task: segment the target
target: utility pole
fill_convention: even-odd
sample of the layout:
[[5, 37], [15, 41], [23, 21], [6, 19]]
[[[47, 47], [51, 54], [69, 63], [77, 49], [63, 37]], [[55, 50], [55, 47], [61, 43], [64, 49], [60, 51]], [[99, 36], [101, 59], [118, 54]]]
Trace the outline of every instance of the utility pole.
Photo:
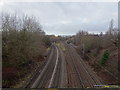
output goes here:
[[112, 34], [113, 26], [113, 22], [114, 24], [113, 20], [113, 18], [110, 22], [109, 29], [109, 33]]
[[82, 45], [82, 52], [84, 58], [84, 42]]

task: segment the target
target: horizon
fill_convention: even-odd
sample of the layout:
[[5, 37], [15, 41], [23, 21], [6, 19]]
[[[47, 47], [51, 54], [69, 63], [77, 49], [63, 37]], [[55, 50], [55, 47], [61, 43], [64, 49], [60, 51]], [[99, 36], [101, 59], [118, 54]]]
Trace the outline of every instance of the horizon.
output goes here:
[[[0, 4], [4, 10], [0, 9], [0, 13], [5, 12], [11, 13], [15, 13], [19, 16], [23, 15], [34, 16], [40, 23], [45, 33], [49, 35], [55, 34], [56, 35], [74, 35], [80, 30], [84, 30], [89, 32], [98, 34], [101, 32], [105, 33], [109, 28], [109, 24], [112, 18], [114, 21], [114, 28], [118, 28], [118, 7], [117, 2], [77, 2], [79, 3], [75, 2], [23, 2], [17, 3], [19, 2], [3, 3], [3, 2]], [[95, 7], [97, 8], [94, 8]]]

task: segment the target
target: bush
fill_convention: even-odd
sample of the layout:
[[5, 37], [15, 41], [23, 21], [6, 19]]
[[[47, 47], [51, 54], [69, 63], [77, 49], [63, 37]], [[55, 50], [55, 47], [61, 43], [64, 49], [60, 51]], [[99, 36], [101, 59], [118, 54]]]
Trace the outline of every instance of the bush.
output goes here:
[[[13, 15], [8, 14], [4, 14], [3, 13], [2, 18], [0, 21], [2, 21], [2, 41], [2, 67], [4, 76], [3, 81], [4, 81], [3, 84], [4, 88], [6, 85], [6, 81], [7, 83], [9, 82], [11, 84], [7, 84], [7, 88], [8, 87], [13, 84], [14, 81], [16, 81], [15, 78], [17, 78], [17, 74], [15, 73], [13, 69], [17, 69], [15, 70], [20, 73], [22, 77], [26, 72], [30, 71], [31, 70], [26, 69], [30, 67], [29, 65], [31, 64], [32, 66], [36, 65], [36, 63], [40, 62], [40, 56], [43, 60], [44, 55], [46, 52], [47, 47], [50, 45], [50, 41], [48, 37], [47, 39], [46, 36], [43, 30], [41, 30], [41, 27], [38, 21], [35, 20], [35, 18], [29, 17], [18, 17], [18, 18]], [[10, 72], [6, 72], [9, 71], [10, 69]], [[45, 40], [42, 39], [46, 38], [45, 39]], [[39, 60], [36, 59], [39, 58]], [[19, 79], [18, 77], [17, 81]], [[18, 23], [13, 23], [16, 22]], [[6, 69], [7, 67], [7, 71]], [[12, 68], [13, 67], [15, 68]]]
[[8, 68], [10, 67], [6, 68], [4, 68], [2, 73], [2, 77], [3, 81], [2, 79], [3, 87], [9, 87], [12, 83], [13, 85], [13, 81], [17, 80], [19, 78], [18, 73], [16, 68], [12, 67]]
[[79, 43], [81, 50], [83, 47], [83, 43], [84, 45], [84, 49], [85, 53], [89, 52], [93, 49], [99, 49], [101, 45], [101, 38], [97, 36], [93, 35], [89, 35], [91, 34], [87, 35], [83, 35], [79, 37], [81, 38], [77, 38], [81, 41], [79, 41], [80, 45]]
[[109, 56], [109, 52], [107, 51], [105, 51], [102, 57], [99, 62], [101, 66], [102, 65], [105, 65], [105, 62], [108, 60]]
[[51, 46], [51, 42], [48, 36], [45, 36], [43, 39], [43, 41], [46, 47], [47, 45], [47, 47]]

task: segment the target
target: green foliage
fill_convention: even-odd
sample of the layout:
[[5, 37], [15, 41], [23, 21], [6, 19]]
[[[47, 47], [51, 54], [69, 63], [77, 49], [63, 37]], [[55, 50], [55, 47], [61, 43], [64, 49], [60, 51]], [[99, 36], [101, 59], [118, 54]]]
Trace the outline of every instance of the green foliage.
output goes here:
[[102, 57], [99, 62], [100, 65], [105, 65], [105, 63], [108, 59], [109, 57], [109, 52], [107, 51], [105, 51]]

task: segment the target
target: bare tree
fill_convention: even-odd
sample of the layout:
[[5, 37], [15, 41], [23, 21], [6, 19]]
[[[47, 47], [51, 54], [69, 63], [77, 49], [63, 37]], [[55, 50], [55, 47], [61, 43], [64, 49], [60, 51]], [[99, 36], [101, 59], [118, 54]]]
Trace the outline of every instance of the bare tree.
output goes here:
[[112, 34], [113, 26], [114, 23], [112, 18], [109, 25], [109, 28], [107, 32], [105, 33], [109, 35]]
[[[50, 40], [49, 39], [45, 34], [45, 33], [42, 29], [41, 25], [40, 25], [39, 21], [37, 21], [35, 17], [28, 17], [27, 15], [22, 17], [18, 16], [16, 15], [18, 14], [9, 14], [5, 13], [1, 15], [1, 20], [2, 36], [2, 51], [3, 69], [4, 69], [3, 72], [4, 73], [6, 74], [3, 74], [3, 81], [6, 80], [11, 83], [7, 83], [3, 82], [3, 87], [9, 87], [12, 83], [13, 82], [19, 77], [20, 78], [17, 73], [22, 71], [21, 76], [25, 74], [28, 71], [26, 67], [29, 67], [30, 69], [29, 65], [30, 63], [33, 67], [34, 66], [41, 61], [40, 60], [40, 59], [44, 59], [44, 56], [46, 52], [47, 46], [48, 48], [51, 44]], [[10, 67], [14, 71], [8, 72]], [[14, 73], [15, 71], [16, 69], [16, 73]], [[23, 71], [25, 72], [22, 72]], [[9, 78], [10, 77], [12, 78]]]

